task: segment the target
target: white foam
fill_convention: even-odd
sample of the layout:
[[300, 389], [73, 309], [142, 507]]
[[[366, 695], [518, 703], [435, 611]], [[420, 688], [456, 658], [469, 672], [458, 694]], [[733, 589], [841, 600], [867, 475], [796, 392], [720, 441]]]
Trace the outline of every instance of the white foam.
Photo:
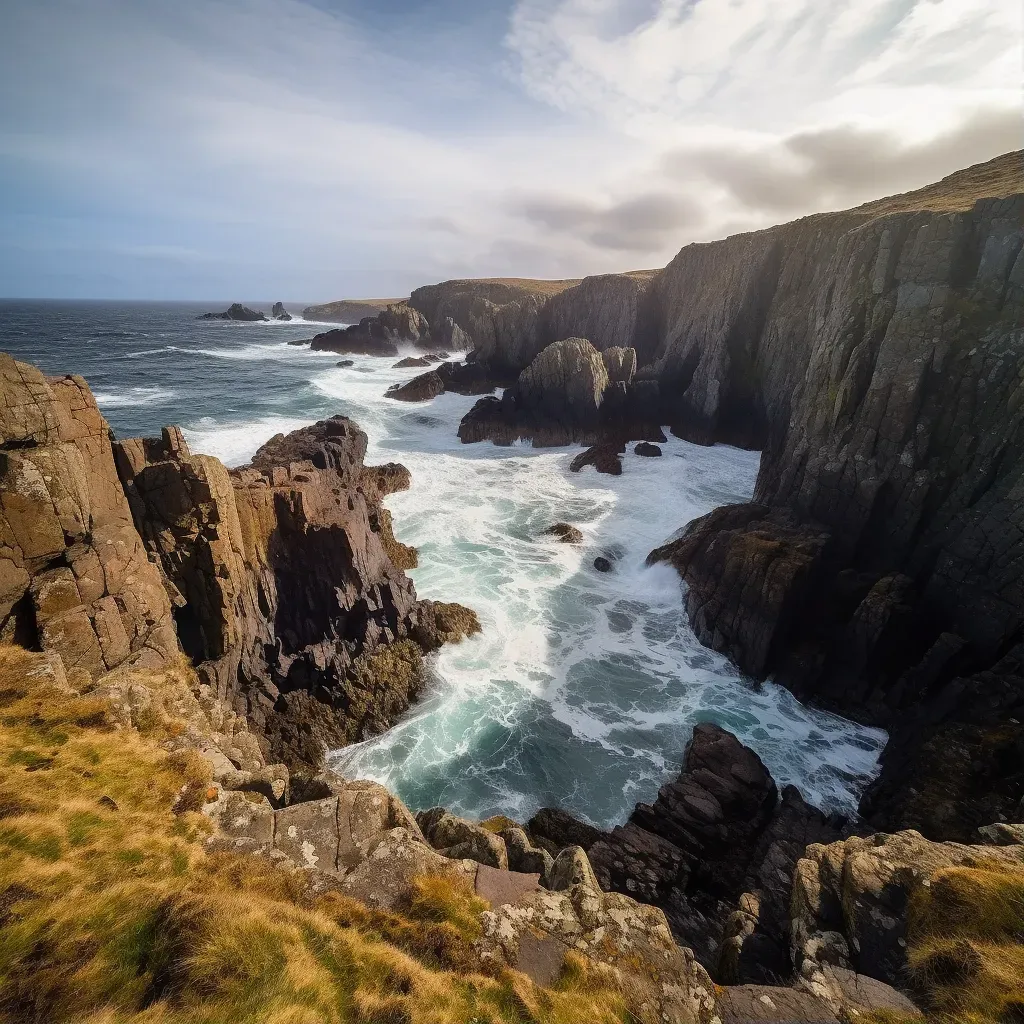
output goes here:
[[[678, 575], [667, 566], [646, 567], [645, 556], [687, 522], [723, 503], [750, 498], [759, 456], [727, 447], [701, 448], [670, 437], [659, 460], [626, 454], [622, 477], [567, 472], [576, 449], [542, 450], [459, 444], [457, 422], [476, 399], [446, 394], [429, 403], [409, 405], [382, 398], [385, 388], [422, 370], [395, 370], [388, 360], [354, 357], [354, 367], [319, 374], [312, 382], [362, 425], [370, 437], [369, 461], [402, 460], [414, 474], [412, 490], [388, 497], [399, 539], [420, 549], [420, 567], [411, 573], [421, 596], [462, 602], [480, 613], [484, 633], [435, 657], [436, 688], [411, 717], [386, 734], [334, 755], [341, 770], [390, 784], [414, 803], [445, 802], [465, 814], [528, 813], [544, 802], [559, 802], [603, 825], [623, 820], [637, 799], [648, 799], [678, 766], [693, 723], [716, 720], [756, 748], [780, 783], [795, 782], [807, 798], [825, 807], [850, 809], [873, 770], [885, 735], [803, 707], [787, 691], [769, 685], [756, 690], [721, 656], [699, 646], [684, 617]], [[540, 537], [546, 528], [558, 520], [577, 524], [586, 539], [580, 548]], [[615, 572], [601, 575], [591, 565], [598, 554], [615, 555]]]
[[309, 419], [271, 415], [252, 421], [225, 425], [210, 417], [204, 417], [195, 423], [182, 428], [191, 452], [217, 457], [229, 467], [247, 463], [261, 445], [278, 433], [286, 433], [306, 425]]
[[170, 402], [176, 397], [176, 392], [166, 388], [141, 386], [131, 388], [123, 392], [114, 393], [94, 392], [95, 401], [102, 408], [110, 409], [163, 404]]

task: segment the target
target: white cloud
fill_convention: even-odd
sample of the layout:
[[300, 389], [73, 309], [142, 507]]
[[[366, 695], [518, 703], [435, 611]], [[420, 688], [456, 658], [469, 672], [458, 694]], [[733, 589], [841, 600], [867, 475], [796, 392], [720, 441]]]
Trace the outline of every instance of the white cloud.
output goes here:
[[[467, 15], [464, 26], [395, 19], [384, 29], [361, 18], [303, 0], [180, 0], [172, 6], [127, 0], [14, 0], [4, 17], [7, 46], [0, 68], [0, 154], [16, 187], [0, 199], [0, 236], [6, 230], [16, 255], [6, 264], [0, 241], [0, 293], [16, 288], [4, 278], [26, 247], [50, 244], [55, 269], [87, 251], [150, 254], [149, 262], [194, 262], [211, 295], [256, 294], [313, 299], [349, 294], [394, 294], [427, 280], [468, 275], [562, 276], [663, 264], [686, 242], [878, 193], [861, 190], [916, 187], [961, 163], [994, 155], [1010, 134], [993, 113], [1019, 106], [1020, 0], [517, 0], [489, 39]], [[963, 134], [971, 117], [985, 130]], [[92, 273], [84, 254], [74, 272]]]

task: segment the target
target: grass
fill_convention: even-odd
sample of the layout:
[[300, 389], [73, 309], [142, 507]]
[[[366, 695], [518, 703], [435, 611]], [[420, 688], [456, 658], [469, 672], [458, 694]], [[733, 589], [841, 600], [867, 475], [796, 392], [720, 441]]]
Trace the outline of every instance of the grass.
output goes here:
[[0, 777], [0, 1021], [93, 1024], [343, 1024], [579, 1024], [630, 1020], [625, 999], [608, 973], [574, 957], [551, 990], [541, 990], [515, 971], [482, 972], [473, 947], [484, 902], [447, 878], [419, 877], [403, 913], [381, 913], [336, 893], [313, 897], [304, 871], [285, 871], [257, 858], [207, 852], [203, 843], [212, 825], [198, 810], [209, 795], [209, 771], [195, 754], [168, 754], [158, 743], [186, 727], [172, 713], [190, 676], [185, 668], [144, 676], [146, 684], [168, 698], [147, 714], [144, 732], [114, 728], [116, 712], [98, 698], [66, 692], [30, 672], [37, 657], [13, 648], [0, 648], [0, 757], [5, 762]]
[[[910, 980], [928, 1020], [940, 1024], [991, 1024], [1024, 1021], [1024, 865], [1007, 865], [996, 861], [971, 867], [956, 867], [939, 870], [912, 896], [908, 919], [908, 964]], [[903, 1024], [905, 1018], [892, 1014], [870, 1017], [874, 1024]]]

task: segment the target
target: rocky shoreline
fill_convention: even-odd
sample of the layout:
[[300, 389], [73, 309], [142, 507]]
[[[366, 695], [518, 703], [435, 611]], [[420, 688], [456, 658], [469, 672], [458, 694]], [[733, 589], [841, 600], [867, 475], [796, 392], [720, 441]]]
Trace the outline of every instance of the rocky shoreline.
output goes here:
[[[940, 1007], [942, 986], [966, 986], [989, 970], [980, 946], [950, 925], [971, 916], [963, 879], [1017, 877], [1024, 864], [1024, 709], [1021, 472], [1024, 352], [1024, 186], [1011, 195], [974, 195], [935, 211], [915, 196], [684, 249], [664, 271], [540, 285], [454, 282], [415, 291], [408, 302], [312, 340], [318, 350], [397, 355], [399, 343], [473, 353], [464, 364], [443, 363], [397, 399], [427, 400], [443, 391], [508, 384], [502, 398], [483, 397], [459, 426], [463, 442], [593, 445], [578, 461], [614, 473], [626, 442], [662, 440], [661, 425], [698, 442], [726, 441], [764, 449], [754, 501], [713, 511], [649, 557], [672, 564], [686, 583], [685, 610], [699, 639], [757, 678], [771, 677], [804, 699], [891, 730], [880, 773], [851, 820], [825, 815], [776, 783], [755, 753], [716, 725], [696, 726], [678, 777], [609, 832], [548, 807], [526, 822], [461, 820], [440, 807], [413, 814], [386, 789], [322, 771], [325, 751], [384, 730], [413, 704], [424, 683], [425, 655], [480, 629], [471, 609], [419, 599], [405, 572], [417, 555], [396, 540], [381, 497], [410, 484], [403, 466], [365, 467], [366, 434], [342, 416], [273, 438], [238, 470], [190, 452], [179, 430], [115, 442], [82, 378], [52, 378], [0, 354], [0, 641], [30, 651], [23, 673], [68, 698], [99, 700], [125, 731], [170, 718], [163, 749], [198, 752], [207, 773], [182, 787], [177, 811], [200, 811], [211, 824], [207, 849], [257, 856], [303, 876], [311, 893], [337, 892], [379, 912], [406, 906], [417, 877], [452, 878], [486, 902], [472, 954], [477, 970], [519, 970], [537, 986], [554, 986], [575, 954], [613, 972], [642, 1019], [687, 1024], [756, 1020], [849, 1021], [876, 1012], [904, 1022]], [[1001, 1020], [1016, 1019], [1024, 998], [999, 992]]]

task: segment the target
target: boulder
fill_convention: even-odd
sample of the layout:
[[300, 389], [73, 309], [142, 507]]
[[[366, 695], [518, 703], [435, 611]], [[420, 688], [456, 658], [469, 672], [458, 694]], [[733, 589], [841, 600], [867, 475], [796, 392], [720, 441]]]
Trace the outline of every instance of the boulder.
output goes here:
[[238, 303], [233, 303], [226, 311], [219, 313], [207, 313], [200, 315], [197, 319], [210, 320], [227, 320], [251, 322], [264, 321], [268, 319], [263, 313], [253, 310]]
[[443, 808], [435, 808], [416, 814], [416, 820], [428, 842], [446, 856], [455, 859], [468, 859], [497, 868], [508, 869], [509, 863], [505, 843], [501, 837], [490, 831], [449, 813]]
[[350, 359], [338, 361], [335, 365], [339, 368], [345, 368], [350, 367], [354, 365], [354, 361]]
[[431, 360], [429, 356], [416, 357], [414, 356], [408, 356], [395, 363], [393, 368], [425, 367], [431, 365]]
[[543, 534], [556, 537], [561, 543], [577, 545], [582, 544], [584, 539], [582, 532], [576, 527], [566, 523], [557, 523], [545, 530]]
[[412, 402], [427, 401], [443, 393], [445, 389], [443, 382], [436, 371], [430, 371], [415, 377], [406, 383], [393, 385], [387, 391], [385, 396], [399, 401]]
[[663, 453], [661, 448], [657, 445], [649, 442], [640, 442], [635, 446], [634, 451], [635, 454], [642, 457], [661, 457]]
[[625, 450], [625, 444], [610, 443], [592, 446], [572, 460], [569, 467], [571, 472], [579, 472], [587, 466], [594, 466], [597, 472], [612, 475], [621, 475], [622, 471], [621, 455]]
[[598, 556], [593, 560], [593, 565], [596, 570], [602, 573], [608, 573], [612, 571], [613, 566], [611, 561], [607, 558], [603, 556]]
[[592, 890], [600, 891], [600, 887], [595, 876], [586, 852], [579, 845], [563, 848], [553, 860], [549, 869], [542, 878], [541, 883], [545, 888], [555, 891], [564, 890], [580, 885]]

